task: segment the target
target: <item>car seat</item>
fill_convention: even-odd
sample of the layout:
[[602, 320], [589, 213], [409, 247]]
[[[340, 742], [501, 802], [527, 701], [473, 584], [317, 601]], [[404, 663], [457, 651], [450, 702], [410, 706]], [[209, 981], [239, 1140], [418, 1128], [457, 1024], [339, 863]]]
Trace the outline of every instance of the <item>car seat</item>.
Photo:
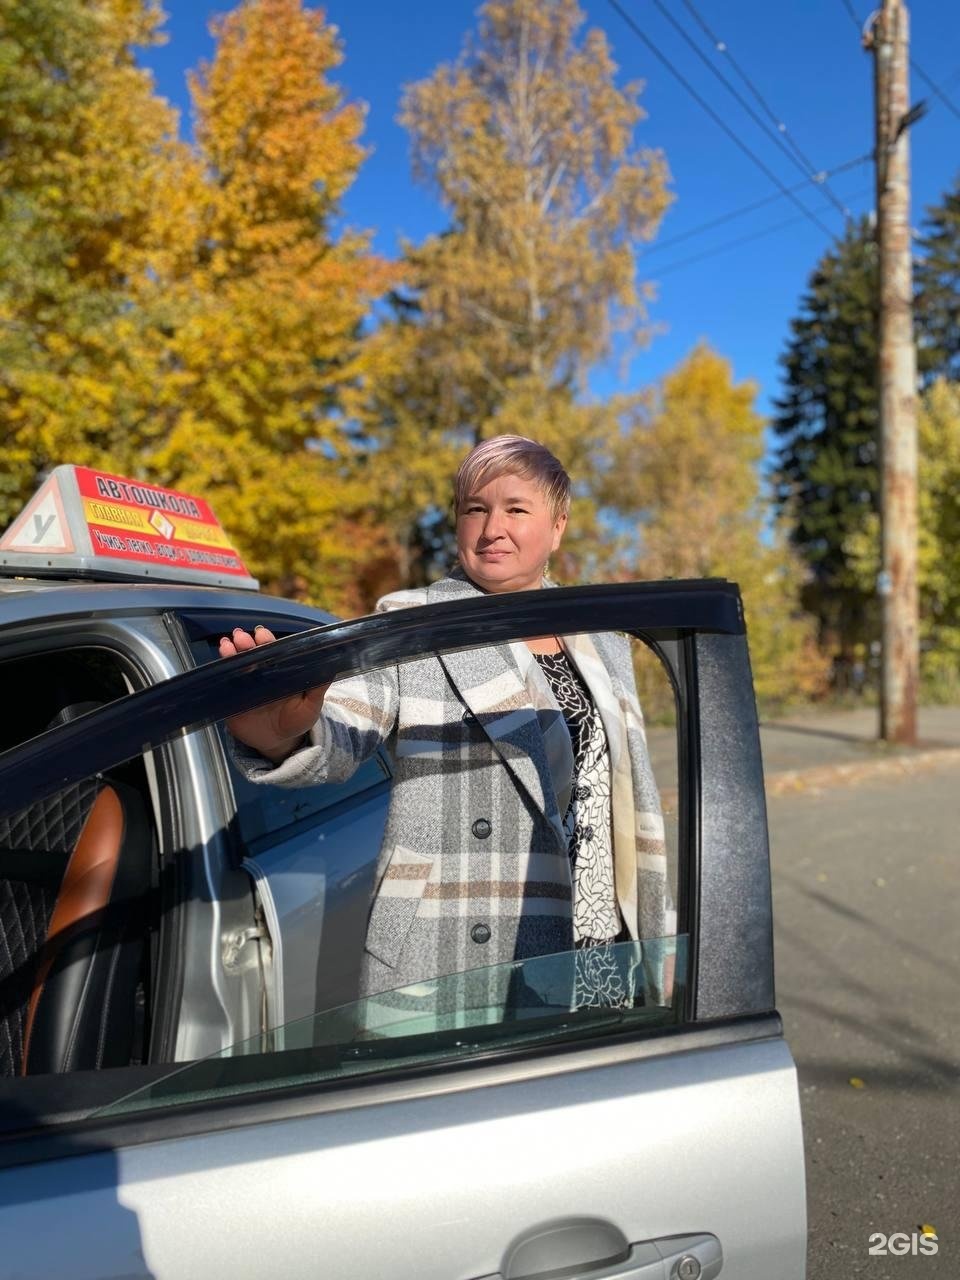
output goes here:
[[[81, 782], [25, 810], [0, 819], [0, 1075], [9, 1076], [81, 1070], [129, 1064], [135, 1040], [137, 987], [143, 970], [151, 879], [152, 832], [143, 800], [137, 789], [116, 779], [95, 778]], [[65, 708], [55, 720], [60, 723], [92, 708], [91, 703]]]

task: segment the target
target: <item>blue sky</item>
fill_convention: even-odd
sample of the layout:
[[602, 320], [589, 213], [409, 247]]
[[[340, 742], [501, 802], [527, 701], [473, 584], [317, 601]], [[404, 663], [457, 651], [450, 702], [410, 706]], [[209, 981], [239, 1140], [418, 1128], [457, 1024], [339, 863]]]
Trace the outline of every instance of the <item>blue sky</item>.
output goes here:
[[[650, 318], [660, 331], [624, 372], [617, 361], [598, 373], [591, 384], [598, 393], [646, 386], [673, 366], [703, 337], [732, 361], [737, 379], [749, 377], [760, 383], [760, 408], [766, 412], [779, 384], [778, 360], [807, 277], [830, 240], [783, 198], [731, 223], [640, 258], [640, 276], [658, 283]], [[326, 14], [339, 28], [347, 56], [336, 78], [350, 98], [364, 101], [369, 107], [365, 141], [373, 150], [345, 201], [344, 216], [351, 225], [373, 229], [378, 250], [392, 256], [403, 236], [416, 241], [445, 225], [444, 213], [430, 194], [412, 184], [406, 135], [395, 120], [402, 87], [456, 56], [478, 5], [472, 0], [328, 0]], [[872, 149], [872, 66], [842, 0], [696, 0], [697, 10], [749, 75], [817, 169], [830, 169]], [[658, 238], [666, 241], [743, 205], [775, 193], [776, 187], [733, 143], [645, 47], [606, 0], [580, 0], [589, 22], [606, 30], [623, 78], [647, 83], [641, 101], [649, 116], [637, 132], [637, 143], [664, 149], [672, 172], [675, 200]], [[744, 113], [650, 0], [620, 0], [635, 22], [787, 187], [803, 176]], [[960, 117], [951, 113], [914, 74], [911, 98], [928, 97], [931, 112], [912, 130], [913, 224], [918, 227], [924, 206], [937, 200], [960, 170]], [[155, 71], [159, 91], [183, 110], [183, 132], [190, 132], [185, 72], [213, 50], [206, 27], [210, 16], [232, 6], [193, 0], [166, 0], [168, 43], [144, 58]], [[960, 110], [960, 5], [954, 0], [912, 0], [912, 55]], [[864, 166], [838, 177], [832, 186], [855, 214], [872, 209], [872, 167]], [[666, 0], [671, 12], [747, 96], [726, 60], [713, 52], [680, 0]], [[800, 195], [833, 233], [841, 232], [844, 221], [822, 192], [811, 187]], [[721, 253], [718, 247], [797, 217], [788, 225]], [[870, 12], [866, 0], [851, 0], [860, 18]], [[699, 254], [710, 255], [687, 265], [677, 265]]]

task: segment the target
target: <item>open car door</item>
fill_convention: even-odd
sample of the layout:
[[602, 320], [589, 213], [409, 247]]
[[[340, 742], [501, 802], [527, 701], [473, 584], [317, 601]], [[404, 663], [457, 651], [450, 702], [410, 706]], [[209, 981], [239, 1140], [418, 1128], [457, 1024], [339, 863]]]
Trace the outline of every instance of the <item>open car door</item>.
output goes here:
[[[545, 635], [629, 636], [667, 827], [678, 927], [669, 936], [626, 941], [611, 949], [613, 967], [628, 978], [629, 997], [580, 999], [574, 992], [578, 952], [521, 959], [489, 972], [483, 991], [523, 988], [531, 997], [511, 1017], [462, 993], [477, 988], [454, 974], [410, 986], [385, 1018], [360, 998], [281, 1026], [271, 1019], [269, 957], [284, 939], [265, 938], [263, 1017], [256, 1033], [199, 1059], [0, 1081], [4, 1123], [0, 1146], [0, 1274], [23, 1278], [258, 1277], [418, 1280], [533, 1280], [564, 1276], [593, 1280], [803, 1279], [805, 1267], [804, 1168], [797, 1081], [775, 1006], [767, 830], [757, 721], [739, 592], [731, 584], [678, 582], [544, 590], [424, 606], [306, 631], [231, 660], [214, 662], [100, 708], [0, 756], [3, 809], [23, 811], [85, 778], [106, 777], [120, 764], [247, 708], [347, 675]], [[336, 924], [320, 894], [315, 916], [318, 932]], [[649, 975], [674, 971], [665, 989]], [[649, 670], [659, 672], [660, 693], [648, 686]]]

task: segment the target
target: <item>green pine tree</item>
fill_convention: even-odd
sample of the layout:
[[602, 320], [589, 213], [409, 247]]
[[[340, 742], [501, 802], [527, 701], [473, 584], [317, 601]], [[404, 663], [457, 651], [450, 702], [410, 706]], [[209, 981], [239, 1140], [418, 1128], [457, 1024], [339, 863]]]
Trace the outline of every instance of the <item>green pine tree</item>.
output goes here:
[[823, 256], [813, 273], [784, 356], [785, 387], [772, 424], [781, 442], [774, 487], [776, 504], [792, 525], [791, 539], [812, 574], [803, 603], [819, 618], [822, 638], [840, 654], [848, 654], [853, 645], [873, 635], [876, 624], [876, 598], [849, 565], [847, 545], [878, 507], [879, 471], [878, 462], [876, 364], [878, 305], [877, 255], [873, 234], [866, 218], [850, 225], [844, 237]]
[[915, 267], [916, 301], [916, 324], [918, 335], [918, 363], [927, 385], [939, 377], [960, 380], [960, 174], [951, 189], [946, 192], [941, 203], [927, 208], [924, 233], [919, 242], [920, 256]]

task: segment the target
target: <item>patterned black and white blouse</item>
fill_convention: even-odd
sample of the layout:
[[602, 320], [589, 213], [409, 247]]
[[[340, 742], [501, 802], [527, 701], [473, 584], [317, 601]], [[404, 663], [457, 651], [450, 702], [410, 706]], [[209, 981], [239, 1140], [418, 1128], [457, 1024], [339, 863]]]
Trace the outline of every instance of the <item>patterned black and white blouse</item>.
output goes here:
[[611, 784], [607, 739], [600, 716], [578, 673], [563, 652], [555, 654], [535, 654], [537, 661], [550, 686], [570, 732], [574, 757], [574, 775], [570, 801], [564, 820], [572, 869], [574, 892], [574, 940], [578, 948], [612, 942], [625, 937], [615, 892], [612, 843]]

